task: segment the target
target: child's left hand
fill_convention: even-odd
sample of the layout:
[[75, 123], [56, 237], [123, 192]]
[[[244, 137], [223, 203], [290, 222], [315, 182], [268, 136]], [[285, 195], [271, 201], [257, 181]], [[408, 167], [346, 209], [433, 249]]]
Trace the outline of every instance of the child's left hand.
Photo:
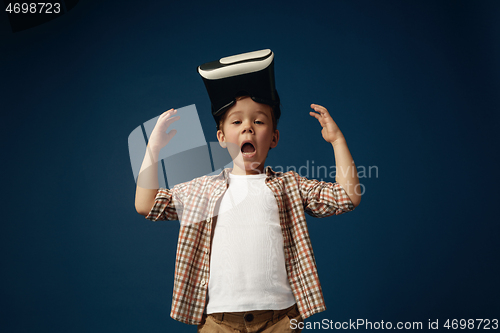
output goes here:
[[345, 138], [337, 125], [331, 116], [326, 108], [320, 105], [315, 104], [311, 104], [311, 108], [317, 112], [310, 112], [310, 115], [316, 118], [320, 123], [322, 127], [322, 135], [324, 139], [328, 142], [332, 143], [334, 145], [340, 142], [345, 142]]

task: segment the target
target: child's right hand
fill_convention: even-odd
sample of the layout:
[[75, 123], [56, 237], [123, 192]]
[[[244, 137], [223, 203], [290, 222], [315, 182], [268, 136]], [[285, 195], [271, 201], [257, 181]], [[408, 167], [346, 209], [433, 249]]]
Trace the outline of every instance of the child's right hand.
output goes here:
[[162, 148], [168, 144], [168, 143], [173, 137], [177, 132], [175, 129], [167, 133], [167, 129], [173, 122], [179, 120], [180, 116], [174, 116], [178, 111], [172, 108], [160, 115], [154, 128], [151, 134], [149, 140], [148, 145], [153, 151], [159, 152]]

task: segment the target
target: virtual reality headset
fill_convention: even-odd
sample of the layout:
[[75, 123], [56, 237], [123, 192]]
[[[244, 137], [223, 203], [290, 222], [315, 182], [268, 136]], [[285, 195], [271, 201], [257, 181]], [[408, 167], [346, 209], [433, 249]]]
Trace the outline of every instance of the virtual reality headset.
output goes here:
[[277, 122], [281, 114], [280, 107], [280, 100], [277, 92], [275, 88], [274, 65], [274, 53], [269, 49], [256, 51], [222, 58], [219, 60], [206, 63], [198, 67], [198, 72], [202, 78], [208, 93], [211, 103], [212, 113], [216, 121], [220, 118], [225, 111], [236, 103], [237, 96], [250, 96], [255, 102], [269, 105], [273, 108], [276, 120]]

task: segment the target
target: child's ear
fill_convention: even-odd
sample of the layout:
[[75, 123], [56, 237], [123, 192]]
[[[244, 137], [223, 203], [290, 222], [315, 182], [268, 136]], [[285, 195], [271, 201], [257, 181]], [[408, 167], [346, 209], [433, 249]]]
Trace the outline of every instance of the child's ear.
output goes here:
[[226, 147], [225, 137], [224, 134], [222, 130], [218, 130], [217, 133], [217, 138], [221, 147], [223, 148], [227, 148]]
[[277, 130], [276, 129], [273, 135], [273, 138], [271, 142], [270, 148], [275, 148], [277, 146], [279, 139], [279, 131]]

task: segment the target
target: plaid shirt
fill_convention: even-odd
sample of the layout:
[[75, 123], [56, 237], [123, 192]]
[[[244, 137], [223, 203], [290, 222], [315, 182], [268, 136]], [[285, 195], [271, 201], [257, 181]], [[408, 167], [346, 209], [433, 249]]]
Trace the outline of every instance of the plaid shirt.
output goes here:
[[[206, 304], [208, 284], [210, 276], [210, 260], [211, 240], [216, 221], [214, 214], [217, 203], [227, 188], [230, 169], [226, 169], [218, 176], [205, 176], [177, 185], [172, 189], [159, 189], [154, 205], [146, 218], [150, 220], [177, 220], [181, 222], [177, 248], [171, 318], [185, 323], [197, 325], [201, 323]], [[314, 217], [324, 217], [341, 214], [354, 209], [352, 202], [340, 184], [307, 179], [291, 171], [284, 173], [275, 172], [268, 166], [266, 172], [266, 183], [276, 198], [284, 241], [285, 265], [289, 282], [300, 312], [304, 319], [326, 309], [319, 280], [305, 217], [305, 212]]]

